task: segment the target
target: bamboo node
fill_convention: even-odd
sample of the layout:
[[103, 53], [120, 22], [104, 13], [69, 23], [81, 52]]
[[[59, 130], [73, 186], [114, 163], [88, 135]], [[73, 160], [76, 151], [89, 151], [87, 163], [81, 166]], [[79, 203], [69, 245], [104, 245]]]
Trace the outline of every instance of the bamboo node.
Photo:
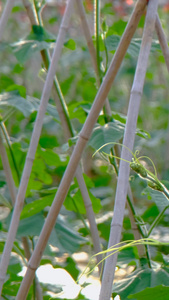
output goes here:
[[29, 263], [27, 266], [28, 269], [35, 271], [37, 270], [37, 266], [32, 267]]
[[81, 133], [79, 136], [79, 137], [87, 141], [89, 140], [89, 138], [85, 136], [84, 137]]

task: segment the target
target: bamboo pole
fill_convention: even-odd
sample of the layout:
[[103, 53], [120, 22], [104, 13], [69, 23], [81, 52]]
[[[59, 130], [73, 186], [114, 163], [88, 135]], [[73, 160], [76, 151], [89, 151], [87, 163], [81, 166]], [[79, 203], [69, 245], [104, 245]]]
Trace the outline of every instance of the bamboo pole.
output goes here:
[[[75, 175], [77, 179], [79, 186], [83, 199], [86, 210], [86, 214], [89, 222], [91, 235], [93, 242], [94, 252], [96, 253], [101, 252], [101, 248], [99, 235], [95, 218], [91, 201], [88, 190], [85, 183], [82, 173], [82, 170], [80, 165], [77, 170]], [[62, 106], [61, 101], [65, 102], [63, 96], [62, 95], [62, 99], [59, 99], [56, 89], [56, 75], [55, 77], [55, 83], [54, 85], [55, 89], [53, 89], [54, 93], [54, 98], [55, 102], [59, 115], [62, 125], [64, 135], [66, 139], [66, 140], [73, 136], [73, 130], [70, 130], [70, 127], [67, 121], [69, 117], [68, 112], [69, 111], [63, 109], [63, 105]], [[36, 18], [36, 13], [33, 9], [31, 3], [27, 0], [23, 0], [23, 2], [26, 7], [28, 15], [33, 26], [33, 24], [39, 25], [37, 16]], [[48, 68], [48, 64], [46, 61], [46, 55], [48, 55], [48, 59], [50, 60], [50, 58], [48, 54], [47, 54], [45, 50], [42, 50], [41, 53], [42, 58], [46, 67], [47, 68]], [[99, 255], [96, 258], [98, 264], [101, 260], [103, 256]], [[99, 263], [99, 271], [101, 275], [101, 273], [102, 267]], [[66, 102], [64, 105], [65, 106], [66, 106]], [[64, 115], [67, 114], [67, 116]]]
[[89, 114], [80, 134], [78, 141], [75, 147], [68, 165], [60, 184], [59, 188], [49, 212], [34, 251], [28, 265], [27, 271], [21, 285], [16, 300], [24, 300], [27, 294], [33, 278], [35, 271], [39, 264], [41, 259], [42, 254], [46, 246], [49, 237], [61, 207], [65, 198], [79, 162], [83, 151], [90, 136], [91, 132], [110, 89], [114, 79], [117, 73], [134, 33], [136, 29], [141, 16], [147, 4], [147, 0], [139, 0], [136, 4], [135, 8], [126, 28], [119, 45], [115, 55], [103, 82], [99, 90]]
[[[4, 171], [11, 198], [11, 201], [14, 208], [16, 196], [16, 189], [12, 174], [8, 158], [3, 140], [3, 136], [1, 130], [0, 131], [0, 154]], [[31, 254], [27, 237], [22, 237], [22, 242], [25, 254], [27, 261], [31, 256]], [[36, 279], [36, 293], [38, 300], [43, 300], [41, 288], [37, 278]]]
[[24, 199], [31, 170], [41, 131], [44, 117], [46, 110], [48, 101], [53, 83], [53, 81], [56, 71], [56, 69], [64, 41], [65, 37], [66, 31], [68, 27], [74, 0], [69, 0], [67, 4], [65, 12], [59, 32], [56, 45], [53, 54], [51, 62], [45, 83], [40, 104], [35, 124], [31, 140], [29, 149], [27, 155], [22, 177], [20, 185], [12, 218], [7, 238], [6, 242], [1, 259], [0, 268], [0, 292], [1, 292], [7, 268], [9, 262], [10, 254], [12, 249], [16, 234], [19, 223], [20, 215], [23, 205]]
[[[124, 137], [121, 157], [119, 171], [118, 181], [117, 185], [115, 201], [114, 214], [111, 225], [111, 229], [108, 248], [116, 245], [120, 240], [124, 214], [127, 193], [130, 168], [128, 161], [131, 161], [131, 152], [127, 149], [133, 150], [137, 121], [144, 82], [148, 61], [148, 59], [151, 47], [152, 37], [154, 30], [158, 4], [158, 0], [149, 0], [142, 42], [137, 65], [136, 71], [132, 88], [131, 93], [128, 111], [127, 120]], [[110, 256], [105, 260], [105, 267], [104, 269], [102, 283], [99, 300], [109, 300], [111, 296], [112, 292], [112, 287], [113, 281], [117, 258], [117, 253]]]
[[158, 37], [160, 44], [165, 60], [168, 71], [169, 73], [169, 49], [166, 37], [163, 30], [158, 14], [157, 15], [155, 25], [155, 27]]
[[[81, 0], [76, 0], [76, 3], [81, 21], [84, 34], [85, 37], [87, 42], [88, 47], [91, 57], [93, 64], [94, 69], [96, 73], [97, 77], [98, 84], [100, 85], [99, 75], [97, 63], [95, 47], [94, 46], [88, 23], [87, 21], [85, 12], [84, 7]], [[135, 239], [141, 238], [140, 237], [140, 233], [137, 226], [133, 215], [129, 205], [128, 206], [128, 202], [127, 201], [127, 206], [128, 208], [131, 225]], [[106, 114], [111, 117], [112, 113], [111, 112], [110, 104], [108, 98], [106, 98], [105, 107]], [[141, 257], [145, 256], [145, 249], [144, 245], [139, 245], [137, 246], [139, 255]], [[129, 196], [131, 200], [132, 198], [132, 194], [130, 186], [129, 188]], [[117, 147], [118, 152], [116, 156], [120, 157], [120, 154], [119, 147]]]
[[3, 34], [5, 30], [6, 25], [10, 14], [14, 4], [14, 0], [7, 0], [6, 4], [3, 11], [2, 15], [0, 19], [0, 41], [2, 41]]

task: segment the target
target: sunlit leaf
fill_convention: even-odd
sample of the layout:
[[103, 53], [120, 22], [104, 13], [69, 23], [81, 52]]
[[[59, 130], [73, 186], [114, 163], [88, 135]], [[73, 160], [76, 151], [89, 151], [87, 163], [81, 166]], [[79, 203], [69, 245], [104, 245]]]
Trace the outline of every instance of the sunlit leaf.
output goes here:
[[147, 288], [144, 290], [138, 293], [136, 293], [132, 295], [128, 296], [128, 299], [143, 300], [151, 300], [149, 299], [157, 300], [161, 299], [164, 300], [168, 300], [169, 296], [169, 287], [167, 286], [162, 285], [158, 285], [158, 286], [151, 288]]

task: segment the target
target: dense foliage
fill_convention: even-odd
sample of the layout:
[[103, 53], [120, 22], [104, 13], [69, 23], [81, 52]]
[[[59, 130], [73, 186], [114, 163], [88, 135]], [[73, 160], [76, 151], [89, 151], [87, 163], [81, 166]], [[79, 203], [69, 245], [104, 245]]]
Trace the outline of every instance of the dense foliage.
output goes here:
[[[54, 93], [51, 93], [33, 166], [18, 229], [2, 294], [3, 299], [15, 299], [22, 278], [19, 274], [27, 262], [22, 240], [26, 237], [31, 253], [34, 248], [59, 185], [70, 158], [72, 149], [89, 112], [98, 90], [116, 50], [134, 4], [133, 1], [117, 1], [114, 7], [110, 1], [101, 1], [99, 26], [99, 35], [93, 31], [93, 1], [85, 1], [85, 7], [97, 54], [97, 60], [100, 76], [98, 80], [91, 64], [91, 59], [81, 26], [80, 19], [76, 10], [73, 13], [57, 71], [57, 90], [61, 99], [65, 101], [68, 122], [72, 137], [68, 139], [63, 134], [63, 126], [54, 99]], [[0, 143], [4, 143], [16, 190], [19, 186], [44, 84], [46, 78], [49, 61], [43, 60], [45, 51], [52, 52], [64, 10], [64, 4], [34, 0], [34, 4], [39, 17], [40, 25], [31, 25], [24, 6], [20, 1], [16, 1], [4, 33], [4, 39], [1, 43], [0, 90]], [[130, 180], [134, 202], [133, 206], [135, 218], [144, 238], [150, 237], [162, 242], [168, 242], [167, 230], [169, 217], [168, 211], [169, 163], [168, 147], [169, 141], [168, 110], [168, 76], [164, 59], [156, 35], [154, 35], [137, 127], [135, 148], [139, 153], [134, 154]], [[145, 16], [142, 16], [138, 29], [131, 43], [119, 72], [109, 94], [109, 100], [111, 108], [111, 116], [106, 115], [104, 108], [100, 114], [83, 157], [84, 178], [93, 206], [103, 250], [107, 248], [115, 194], [119, 160], [115, 158], [117, 145], [121, 145], [125, 127], [128, 102], [141, 42]], [[76, 178], [74, 178], [49, 240], [40, 265], [50, 264], [55, 268], [64, 268], [76, 281], [81, 272], [76, 261], [72, 255], [77, 252], [87, 252], [89, 259], [93, 254], [93, 246], [81, 192]], [[168, 250], [168, 245], [148, 246], [149, 258], [140, 258], [136, 246], [125, 248], [119, 253], [117, 267], [122, 268], [133, 265], [133, 272], [125, 279], [116, 282], [113, 287], [113, 295], [120, 295], [121, 299], [158, 299], [153, 295], [163, 294], [166, 300], [169, 286]], [[0, 222], [0, 252], [3, 250], [13, 210], [13, 205], [4, 170], [3, 160], [0, 160], [0, 203], [2, 212]], [[42, 284], [43, 299], [59, 299], [58, 293], [63, 287]], [[129, 214], [126, 210], [122, 235], [122, 242], [134, 240]], [[167, 23], [166, 6], [159, 7], [159, 14], [162, 18], [165, 30]], [[35, 280], [27, 299], [35, 299]], [[80, 292], [76, 299], [86, 299]], [[1, 1], [4, 9], [5, 1]]]

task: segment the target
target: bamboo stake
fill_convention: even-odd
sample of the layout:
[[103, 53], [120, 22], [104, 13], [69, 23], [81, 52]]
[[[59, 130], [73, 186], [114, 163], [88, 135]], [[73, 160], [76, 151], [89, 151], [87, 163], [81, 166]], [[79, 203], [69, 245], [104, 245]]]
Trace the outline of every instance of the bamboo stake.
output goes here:
[[26, 10], [28, 16], [32, 25], [38, 25], [38, 17], [36, 12], [35, 9], [32, 8], [33, 5], [34, 7], [34, 3], [29, 1], [30, 0], [22, 0], [23, 3]]
[[[101, 252], [101, 248], [99, 235], [96, 222], [95, 217], [93, 210], [91, 201], [88, 190], [85, 183], [82, 173], [81, 167], [79, 166], [77, 170], [75, 175], [77, 179], [79, 186], [84, 202], [84, 203], [86, 210], [87, 217], [89, 221], [91, 236], [92, 236], [94, 251], [96, 253]], [[59, 116], [61, 121], [64, 134], [66, 140], [71, 137], [75, 135], [73, 135], [73, 130], [70, 130], [70, 127], [67, 121], [69, 117], [68, 112], [68, 111], [63, 110], [63, 105], [61, 105], [61, 101], [59, 98], [55, 88], [54, 93], [54, 98], [56, 106], [58, 109]], [[36, 18], [36, 13], [34, 13], [30, 2], [26, 0], [23, 0], [24, 5], [26, 5], [28, 15], [33, 26], [33, 24], [39, 25], [38, 24], [38, 18]], [[46, 68], [48, 68], [48, 64], [45, 59], [46, 57], [46, 51], [42, 49], [41, 54], [42, 58], [46, 66]], [[98, 264], [101, 260], [103, 256], [99, 255], [96, 258]], [[99, 263], [99, 271], [101, 275], [101, 273], [102, 267]], [[55, 77], [55, 84], [57, 79]], [[66, 112], [67, 113], [67, 117], [65, 117]], [[62, 96], [62, 101], [64, 100]], [[65, 105], [66, 107], [66, 102]]]
[[53, 54], [51, 62], [44, 87], [41, 100], [31, 140], [29, 149], [27, 155], [26, 162], [24, 168], [18, 193], [14, 210], [9, 230], [5, 246], [3, 252], [1, 260], [0, 269], [0, 292], [2, 289], [3, 283], [5, 279], [6, 270], [9, 262], [10, 254], [12, 249], [16, 234], [19, 223], [20, 215], [23, 205], [25, 195], [29, 178], [31, 171], [34, 158], [38, 143], [40, 135], [44, 117], [53, 82], [53, 80], [63, 44], [67, 28], [68, 28], [70, 16], [74, 1], [73, 0], [69, 0], [67, 4], [65, 12], [59, 32], [56, 45]]
[[[142, 42], [137, 65], [136, 71], [132, 88], [131, 93], [128, 111], [127, 120], [124, 137], [122, 152], [119, 170], [119, 174], [116, 192], [114, 212], [113, 220], [112, 220], [110, 236], [109, 241], [109, 248], [117, 244], [120, 240], [124, 214], [126, 198], [127, 194], [130, 169], [129, 161], [131, 161], [131, 152], [127, 149], [133, 150], [137, 121], [144, 82], [148, 61], [148, 59], [151, 47], [152, 37], [154, 30], [155, 23], [158, 4], [158, 0], [149, 0]], [[112, 286], [116, 264], [117, 258], [117, 253], [108, 257], [105, 262], [105, 266], [103, 274], [102, 284], [101, 289], [99, 300], [109, 300], [111, 296], [112, 292]]]
[[97, 78], [99, 78], [99, 74], [98, 69], [96, 57], [96, 51], [93, 42], [90, 32], [89, 26], [87, 21], [85, 12], [83, 4], [81, 0], [76, 0], [76, 5], [78, 9], [78, 12], [80, 17], [83, 30], [86, 40], [91, 57], [92, 61], [93, 67], [97, 76]]
[[85, 147], [97, 118], [106, 98], [123, 59], [132, 37], [135, 31], [138, 24], [140, 18], [146, 6], [147, 0], [139, 0], [136, 5], [132, 15], [129, 21], [115, 55], [103, 82], [99, 90], [87, 119], [83, 127], [67, 168], [61, 181], [59, 188], [47, 217], [43, 228], [40, 235], [34, 251], [28, 265], [28, 268], [19, 290], [16, 300], [24, 300], [27, 294], [33, 278], [35, 271], [39, 264], [41, 259], [42, 254], [46, 246], [49, 237], [61, 207], [65, 198], [79, 162], [83, 151]]
[[[76, 3], [81, 20], [82, 26], [87, 43], [90, 54], [92, 59], [93, 65], [94, 68], [96, 73], [99, 85], [100, 85], [99, 74], [97, 64], [96, 53], [89, 27], [86, 17], [85, 11], [81, 0], [76, 0]], [[140, 234], [133, 215], [131, 211], [130, 207], [128, 204], [129, 218], [130, 216], [131, 225], [135, 239], [139, 239], [140, 238]], [[106, 114], [111, 117], [112, 113], [111, 112], [110, 104], [108, 98], [106, 98], [105, 107]], [[141, 257], [145, 256], [145, 249], [144, 245], [139, 245], [137, 246], [139, 255]], [[132, 195], [131, 188], [129, 188], [129, 195], [130, 199], [132, 199]], [[117, 151], [118, 150], [117, 156], [120, 157], [120, 152], [118, 147]]]
[[[10, 195], [11, 197], [11, 201], [14, 208], [16, 196], [16, 189], [14, 181], [12, 176], [11, 169], [10, 167], [8, 158], [5, 147], [4, 145], [2, 132], [0, 130], [0, 154], [4, 171], [5, 173], [7, 183], [9, 190]], [[22, 242], [26, 258], [27, 258], [28, 261], [31, 256], [31, 253], [29, 247], [28, 239], [26, 237], [22, 237]], [[41, 288], [37, 278], [36, 279], [36, 294], [39, 300], [43, 300]]]
[[10, 14], [14, 4], [14, 0], [7, 0], [6, 4], [3, 11], [2, 15], [0, 19], [0, 41], [2, 41], [3, 34], [5, 30], [6, 25]]
[[158, 14], [157, 13], [156, 24], [155, 22], [155, 27], [158, 37], [160, 44], [165, 60], [168, 71], [169, 73], [169, 49], [167, 41], [161, 24]]

